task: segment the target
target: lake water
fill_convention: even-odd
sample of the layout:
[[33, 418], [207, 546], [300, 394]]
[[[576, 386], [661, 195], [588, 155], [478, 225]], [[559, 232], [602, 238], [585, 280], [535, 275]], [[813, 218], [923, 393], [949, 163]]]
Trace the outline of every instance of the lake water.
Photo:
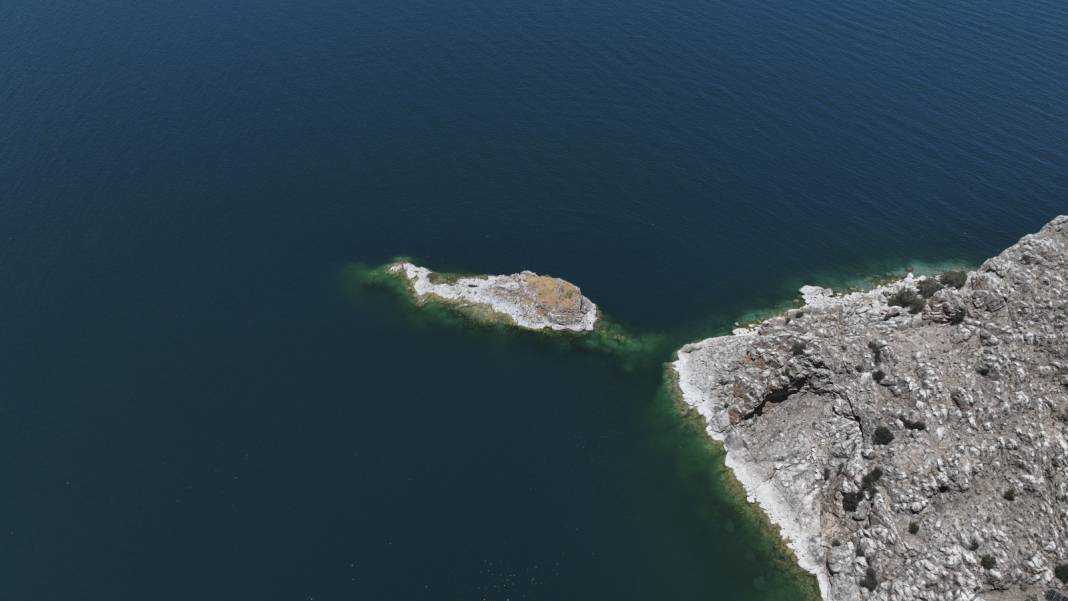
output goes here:
[[[749, 312], [786, 303], [801, 283], [838, 283], [911, 265], [976, 264], [1068, 209], [1068, 9], [1063, 3], [665, 0], [349, 0], [114, 3], [10, 0], [0, 4], [0, 532], [0, 600], [369, 599], [795, 600], [811, 583], [795, 576], [760, 525], [734, 500], [714, 451], [662, 393], [662, 367], [676, 344], [725, 331]], [[660, 334], [660, 345], [625, 359], [500, 330], [464, 327], [410, 311], [386, 292], [352, 288], [345, 266], [380, 263], [403, 253], [443, 270], [501, 273], [529, 269], [570, 279], [630, 331]]]

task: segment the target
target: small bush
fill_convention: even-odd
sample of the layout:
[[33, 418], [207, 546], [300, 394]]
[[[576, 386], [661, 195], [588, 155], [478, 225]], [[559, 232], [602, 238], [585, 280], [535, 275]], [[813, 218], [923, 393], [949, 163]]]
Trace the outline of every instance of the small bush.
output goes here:
[[883, 474], [883, 470], [879, 467], [875, 467], [867, 474], [862, 479], [862, 490], [868, 494], [869, 498], [874, 495], [875, 488], [875, 484], [879, 481]]
[[907, 429], [912, 430], [922, 431], [926, 429], [926, 424], [922, 421], [913, 421], [903, 417], [901, 419]]
[[889, 298], [888, 303], [893, 306], [898, 306], [906, 308], [913, 314], [918, 313], [923, 309], [927, 300], [911, 288], [906, 287], [902, 287]]
[[953, 307], [949, 312], [949, 323], [955, 325], [963, 323], [967, 316], [967, 309], [963, 306]]
[[979, 546], [980, 546], [978, 541], [974, 539], [972, 539], [968, 545], [968, 549], [973, 552], [978, 550]]
[[824, 481], [830, 480], [831, 474], [832, 473], [830, 468], [828, 467], [824, 467], [822, 471], [822, 476]]
[[803, 354], [807, 347], [807, 341], [799, 340], [794, 342], [791, 346], [791, 355], [798, 356]]
[[918, 523], [914, 521], [909, 523], [908, 529], [909, 533], [914, 535], [917, 534], [920, 528]]
[[886, 426], [879, 426], [874, 430], [873, 443], [881, 445], [886, 445], [893, 441], [894, 437], [891, 431]]
[[874, 341], [869, 341], [868, 348], [872, 351], [873, 359], [874, 363], [879, 364], [882, 358], [881, 355], [881, 347]]
[[851, 513], [856, 511], [860, 501], [863, 499], [863, 493], [858, 491], [859, 492], [842, 492], [842, 506], [844, 511]]
[[988, 554], [985, 554], [981, 556], [980, 562], [983, 568], [988, 570], [993, 569], [996, 565], [996, 561], [994, 557]]
[[833, 539], [831, 544], [833, 548], [834, 547], [838, 547], [841, 546], [841, 542], [837, 539]]
[[872, 377], [875, 382], [880, 382], [884, 379], [886, 374], [883, 370], [877, 370], [872, 373]]
[[943, 285], [933, 278], [928, 277], [920, 281], [917, 285], [918, 293], [925, 298], [929, 298], [943, 288]]
[[945, 272], [939, 277], [940, 284], [958, 289], [964, 286], [967, 281], [968, 277], [966, 272], [953, 270]]
[[1006, 500], [1011, 502], [1015, 500], [1016, 495], [1015, 490], [1010, 488], [1004, 492], [1003, 497]]
[[1060, 564], [1055, 567], [1054, 572], [1055, 576], [1064, 584], [1068, 585], [1068, 564]]
[[876, 574], [874, 568], [868, 566], [864, 578], [860, 581], [860, 585], [870, 591], [874, 591], [878, 586], [879, 582]]

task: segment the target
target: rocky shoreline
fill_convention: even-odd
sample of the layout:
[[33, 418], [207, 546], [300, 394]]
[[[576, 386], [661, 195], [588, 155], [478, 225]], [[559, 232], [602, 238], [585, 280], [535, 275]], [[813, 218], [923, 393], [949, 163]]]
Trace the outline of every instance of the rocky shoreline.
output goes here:
[[506, 323], [522, 329], [580, 332], [592, 332], [597, 325], [600, 315], [597, 305], [584, 296], [578, 287], [564, 280], [527, 271], [508, 275], [455, 276], [437, 273], [409, 262], [395, 262], [386, 267], [386, 272], [403, 279], [414, 301], [418, 304], [437, 302], [453, 307], [462, 313], [481, 321], [494, 321]]
[[825, 600], [1027, 600], [1061, 587], [1068, 576], [1068, 239], [1068, 218], [1062, 215], [967, 275], [938, 280], [912, 277], [868, 291], [837, 296], [825, 288], [803, 287], [804, 306], [750, 327], [681, 347], [673, 364], [681, 401], [703, 415], [709, 436], [725, 445], [727, 466], [779, 530], [803, 568], [815, 575]]
[[[669, 382], [681, 403], [702, 416], [707, 434], [725, 448], [725, 462], [751, 502], [757, 504], [805, 571], [813, 575], [825, 601], [1032, 601], [1068, 587], [1068, 216], [1060, 216], [971, 272], [947, 272], [938, 278], [909, 276], [869, 290], [841, 294], [811, 285], [800, 288], [803, 306], [721, 336], [682, 346], [669, 366]], [[643, 347], [639, 341], [606, 325], [597, 306], [567, 281], [526, 271], [514, 274], [465, 276], [437, 273], [404, 260], [373, 271], [401, 283], [415, 304], [438, 303], [478, 321], [507, 324], [524, 330], [590, 333], [611, 351]]]

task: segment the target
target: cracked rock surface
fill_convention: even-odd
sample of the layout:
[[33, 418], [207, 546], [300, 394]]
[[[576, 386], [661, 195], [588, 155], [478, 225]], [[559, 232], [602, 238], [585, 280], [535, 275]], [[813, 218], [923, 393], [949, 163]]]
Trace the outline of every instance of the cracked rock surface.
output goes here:
[[[1068, 216], [1061, 216], [985, 263], [958, 289], [911, 277], [867, 292], [836, 296], [824, 288], [802, 288], [806, 305], [729, 336], [710, 338], [681, 348], [673, 365], [683, 401], [705, 417], [708, 433], [726, 446], [728, 463], [749, 494], [779, 527], [802, 567], [816, 575], [825, 600], [1025, 601], [1065, 587], [1053, 574], [1068, 559]], [[911, 305], [893, 306], [889, 301], [903, 289], [928, 292]]]

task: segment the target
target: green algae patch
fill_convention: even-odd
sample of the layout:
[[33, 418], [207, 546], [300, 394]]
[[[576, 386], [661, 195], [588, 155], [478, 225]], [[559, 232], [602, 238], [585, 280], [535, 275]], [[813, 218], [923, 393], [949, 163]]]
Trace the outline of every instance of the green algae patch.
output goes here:
[[665, 349], [665, 336], [651, 333], [637, 334], [602, 312], [593, 331], [581, 337], [582, 346], [589, 350], [606, 353], [623, 357], [645, 357], [651, 359], [662, 354]]
[[398, 257], [386, 264], [372, 267], [362, 263], [352, 263], [342, 268], [341, 273], [342, 286], [350, 294], [357, 293], [362, 289], [372, 287], [386, 288], [405, 297], [414, 304], [413, 292], [407, 278], [390, 271], [388, 267], [396, 262], [410, 261], [407, 257]]
[[713, 522], [728, 536], [745, 538], [751, 548], [750, 552], [754, 561], [766, 566], [765, 573], [753, 582], [766, 601], [821, 601], [817, 578], [799, 566], [796, 555], [783, 538], [779, 527], [773, 524], [758, 504], [749, 502], [747, 492], [726, 464], [726, 448], [707, 434], [705, 420], [699, 413], [683, 401], [676, 372], [669, 363], [663, 365], [663, 381], [656, 394], [655, 406], [659, 409], [653, 418], [667, 423], [660, 428], [662, 440], [655, 441], [662, 452], [674, 455], [678, 480], [694, 490], [699, 498], [710, 498], [715, 502], [703, 504], [701, 514], [696, 518]]

